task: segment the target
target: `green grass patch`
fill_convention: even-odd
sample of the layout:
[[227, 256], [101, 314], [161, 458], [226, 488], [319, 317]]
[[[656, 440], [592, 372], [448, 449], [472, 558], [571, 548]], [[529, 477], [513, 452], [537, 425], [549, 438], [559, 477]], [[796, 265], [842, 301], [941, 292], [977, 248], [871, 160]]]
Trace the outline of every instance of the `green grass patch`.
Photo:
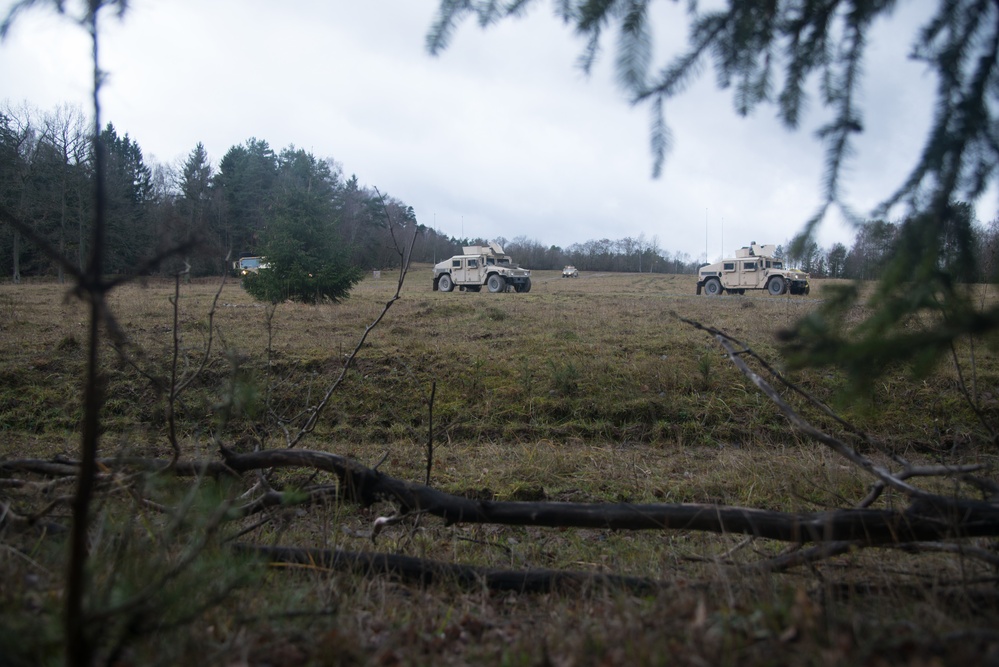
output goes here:
[[[879, 664], [907, 656], [939, 657], [943, 664], [974, 664], [987, 656], [999, 608], [975, 581], [994, 587], [994, 571], [960, 554], [912, 554], [888, 550], [856, 551], [788, 574], [761, 574], [748, 566], [784, 552], [786, 545], [671, 529], [635, 532], [446, 524], [427, 516], [390, 526], [372, 543], [372, 523], [395, 509], [382, 502], [363, 508], [329, 499], [306, 505], [280, 505], [216, 528], [209, 518], [249, 489], [301, 492], [309, 486], [336, 484], [327, 473], [274, 469], [229, 486], [208, 478], [142, 477], [102, 476], [92, 538], [96, 608], [128, 601], [194, 550], [198, 556], [132, 617], [117, 614], [107, 626], [110, 636], [134, 635], [120, 661], [138, 664], [776, 664]], [[780, 368], [775, 332], [816, 305], [821, 289], [806, 298], [696, 297], [691, 277], [601, 274], [568, 281], [555, 272], [538, 272], [530, 294], [434, 293], [420, 266], [380, 327], [373, 330], [312, 430], [296, 446], [345, 455], [403, 480], [424, 482], [428, 437], [434, 442], [433, 487], [482, 500], [728, 504], [775, 511], [819, 511], [852, 506], [867, 494], [871, 480], [821, 445], [803, 438], [726, 358], [711, 338], [680, 322], [675, 313], [730, 332]], [[243, 452], [284, 445], [338, 379], [360, 336], [392, 296], [392, 282], [364, 279], [341, 305], [280, 304], [271, 317], [235, 284], [226, 285], [210, 332], [206, 315], [216, 286], [198, 281], [182, 290], [177, 374], [183, 380], [200, 367], [209, 334], [215, 346], [173, 408], [182, 459], [216, 459], [219, 445]], [[781, 395], [815, 424], [891, 467], [890, 453], [918, 464], [999, 463], [987, 424], [999, 421], [999, 357], [985, 345], [957, 349], [966, 386], [950, 366], [917, 383], [900, 372], [847, 404], [835, 404], [844, 384], [835, 370], [801, 372], [787, 378], [872, 435], [883, 452], [854, 438], [832, 418], [780, 385]], [[0, 285], [0, 314], [8, 313], [0, 338], [0, 428], [3, 459], [76, 456], [86, 342], [85, 309], [55, 284]], [[171, 282], [117, 288], [110, 303], [129, 345], [122, 355], [102, 347], [105, 392], [101, 455], [169, 456], [166, 392], [173, 355]], [[653, 578], [664, 586], [649, 596], [599, 589], [543, 596], [470, 590], [447, 580], [428, 588], [305, 565], [267, 568], [232, 560], [222, 545], [229, 538], [266, 544], [379, 551], [493, 568], [553, 568]], [[65, 541], [3, 524], [0, 557], [0, 654], [34, 665], [58, 661]], [[38, 476], [23, 486], [9, 475], [0, 479], [2, 505], [20, 517], [51, 506], [36, 525], [65, 523], [71, 484]], [[969, 547], [994, 550], [992, 540], [968, 540]], [[905, 500], [887, 493], [878, 506], [896, 506]], [[963, 397], [965, 388], [977, 398], [977, 414]]]

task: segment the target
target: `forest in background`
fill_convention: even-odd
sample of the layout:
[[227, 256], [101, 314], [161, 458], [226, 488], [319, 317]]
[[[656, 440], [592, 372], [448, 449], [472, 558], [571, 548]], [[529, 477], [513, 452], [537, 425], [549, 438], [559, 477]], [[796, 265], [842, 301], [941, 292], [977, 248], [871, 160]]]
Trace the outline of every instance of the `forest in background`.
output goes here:
[[[589, 240], [562, 247], [544, 245], [527, 237], [453, 238], [420, 223], [412, 207], [377, 188], [364, 185], [332, 157], [321, 158], [293, 145], [275, 151], [266, 140], [252, 138], [230, 148], [215, 165], [200, 142], [180, 165], [168, 165], [146, 160], [138, 142], [108, 122], [99, 135], [107, 154], [108, 273], [125, 273], [167, 248], [189, 241], [189, 253], [148, 270], [171, 275], [189, 264], [191, 276], [221, 275], [238, 256], [261, 254], [267, 234], [288, 221], [276, 213], [275, 201], [289, 201], [321, 184], [331, 201], [323, 216], [305, 222], [337, 237], [341, 255], [353, 266], [364, 270], [396, 268], [400, 260], [387, 222], [389, 218], [403, 231], [418, 228], [412, 261], [433, 263], [459, 253], [462, 246], [496, 240], [523, 266], [537, 270], [558, 269], [570, 263], [585, 271], [645, 272], [695, 274], [703, 258], [662, 247], [658, 235]], [[93, 143], [88, 132], [89, 120], [81, 110], [66, 106], [42, 113], [26, 103], [14, 108], [8, 101], [0, 110], [0, 204], [30, 224], [37, 238], [31, 240], [9, 226], [0, 227], [0, 257], [4, 257], [5, 272], [16, 284], [23, 277], [64, 277], [62, 266], [38, 250], [40, 240], [53, 245], [70, 264], [83, 267], [93, 216]], [[812, 239], [794, 254], [789, 239], [777, 247], [788, 263], [817, 277], [878, 280], [905, 221], [871, 220], [860, 226], [850, 248], [840, 242], [823, 249]], [[995, 278], [995, 256], [999, 243], [999, 219], [982, 224], [971, 205], [958, 203], [956, 209], [973, 231], [976, 261], [962, 278], [969, 282], [992, 282]]]

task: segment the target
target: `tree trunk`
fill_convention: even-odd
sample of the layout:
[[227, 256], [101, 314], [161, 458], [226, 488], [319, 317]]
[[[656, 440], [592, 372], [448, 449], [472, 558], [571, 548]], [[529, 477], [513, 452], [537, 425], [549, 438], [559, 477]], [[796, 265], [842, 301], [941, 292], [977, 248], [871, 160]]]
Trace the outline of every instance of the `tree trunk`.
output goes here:
[[20, 236], [19, 232], [15, 230], [13, 236], [13, 273], [12, 278], [14, 284], [20, 284], [21, 277], [20, 274], [19, 260], [20, 250]]

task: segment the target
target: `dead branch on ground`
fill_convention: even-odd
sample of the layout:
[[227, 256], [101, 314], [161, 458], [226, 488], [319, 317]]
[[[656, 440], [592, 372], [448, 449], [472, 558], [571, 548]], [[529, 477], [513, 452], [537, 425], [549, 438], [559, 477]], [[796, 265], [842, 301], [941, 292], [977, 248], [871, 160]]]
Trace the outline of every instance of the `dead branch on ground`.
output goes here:
[[[382, 501], [393, 503], [401, 514], [420, 512], [439, 517], [447, 524], [469, 523], [520, 526], [587, 528], [619, 530], [688, 530], [730, 534], [741, 534], [796, 544], [846, 542], [858, 548], [999, 535], [999, 506], [993, 503], [923, 493], [904, 509], [845, 509], [817, 512], [783, 512], [741, 507], [691, 503], [673, 504], [534, 502], [476, 500], [450, 494], [421, 484], [397, 479], [342, 456], [324, 452], [296, 449], [266, 450], [242, 454], [224, 449], [222, 462], [185, 463], [174, 471], [201, 471], [205, 476], [245, 473], [274, 469], [303, 468], [333, 473], [340, 480], [336, 498], [369, 506]], [[311, 502], [330, 493], [327, 487], [282, 495], [267, 488], [262, 495], [230, 510], [233, 516], [242, 516], [279, 503]], [[155, 472], [163, 467], [163, 461], [131, 458], [131, 465], [140, 464]], [[24, 462], [4, 462], [1, 468], [19, 469]]]
[[236, 544], [236, 552], [256, 555], [273, 563], [351, 572], [365, 576], [386, 575], [404, 582], [425, 585], [452, 583], [461, 587], [476, 590], [512, 591], [528, 593], [577, 593], [582, 590], [597, 588], [608, 588], [626, 590], [636, 594], [649, 594], [670, 586], [670, 584], [643, 578], [607, 574], [559, 570], [533, 569], [518, 571], [468, 566], [408, 556], [379, 553], [242, 544]]

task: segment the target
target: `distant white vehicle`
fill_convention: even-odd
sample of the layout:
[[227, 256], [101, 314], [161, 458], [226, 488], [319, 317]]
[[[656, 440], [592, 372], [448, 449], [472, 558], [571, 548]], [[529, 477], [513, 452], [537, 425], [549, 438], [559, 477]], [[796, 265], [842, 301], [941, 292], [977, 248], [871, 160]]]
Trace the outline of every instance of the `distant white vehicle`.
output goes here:
[[237, 274], [241, 276], [245, 276], [251, 273], [256, 273], [261, 269], [265, 269], [269, 268], [269, 264], [264, 257], [254, 256], [241, 258], [234, 263], [233, 267]]
[[575, 266], [568, 265], [563, 268], [562, 273], [562, 278], [574, 278], [578, 277], [579, 273]]
[[712, 264], [702, 266], [699, 270], [696, 293], [714, 296], [727, 292], [731, 294], [744, 294], [746, 290], [765, 290], [772, 295], [777, 296], [787, 293], [801, 295], [809, 294], [809, 274], [798, 270], [785, 268], [782, 260], [774, 257], [776, 250], [776, 245], [758, 245], [754, 242], [750, 246], [739, 249], [736, 253], [736, 257]]

